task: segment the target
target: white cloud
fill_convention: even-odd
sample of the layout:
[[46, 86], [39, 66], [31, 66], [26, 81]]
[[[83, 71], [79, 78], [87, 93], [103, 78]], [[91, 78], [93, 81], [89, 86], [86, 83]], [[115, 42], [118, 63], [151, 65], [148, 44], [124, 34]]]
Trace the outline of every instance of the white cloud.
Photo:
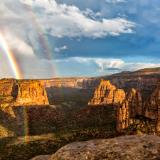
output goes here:
[[118, 69], [122, 67], [123, 67], [124, 63], [124, 61], [120, 59], [102, 59], [98, 58], [100, 59], [95, 60], [95, 62], [98, 66], [101, 72], [102, 72], [109, 68], [110, 70], [110, 68], [113, 69]]
[[56, 52], [60, 52], [68, 49], [68, 46], [64, 45], [65, 46], [57, 47], [53, 50]]
[[92, 68], [96, 65], [97, 71], [97, 76], [99, 72], [100, 75], [101, 74], [111, 73], [123, 71], [132, 71], [145, 68], [160, 67], [160, 63], [155, 63], [145, 62], [147, 63], [138, 62], [138, 61], [134, 63], [128, 62], [122, 59], [106, 58], [97, 58], [87, 57], [89, 58], [83, 57], [70, 57], [70, 58], [55, 60], [55, 61], [57, 64], [60, 63], [66, 64], [67, 67], [67, 64], [72, 64], [76, 63], [77, 65], [84, 66], [84, 65], [89, 67]]
[[59, 4], [54, 0], [51, 1], [47, 0], [42, 0], [44, 1], [38, 0], [21, 0], [22, 3], [28, 5], [26, 6], [32, 8], [37, 11], [35, 17], [40, 25], [43, 25], [46, 32], [56, 37], [81, 37], [81, 36], [93, 38], [99, 38], [104, 37], [109, 35], [116, 36], [114, 35], [119, 35], [123, 33], [131, 33], [134, 31], [132, 30], [135, 26], [136, 25], [134, 23], [125, 19], [117, 17], [118, 18], [109, 19], [101, 18], [101, 20], [97, 20], [94, 18], [100, 15], [100, 13], [94, 13], [92, 10], [88, 9], [85, 11], [80, 10], [79, 8], [73, 5], [72, 6], [64, 4]]

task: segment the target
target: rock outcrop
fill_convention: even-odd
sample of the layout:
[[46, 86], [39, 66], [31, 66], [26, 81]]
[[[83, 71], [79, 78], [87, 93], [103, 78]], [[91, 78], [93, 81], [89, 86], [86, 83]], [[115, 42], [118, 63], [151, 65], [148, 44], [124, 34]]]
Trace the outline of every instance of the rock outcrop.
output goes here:
[[113, 85], [110, 83], [110, 81], [101, 80], [100, 84], [97, 88], [94, 93], [93, 99], [91, 99], [91, 101], [87, 104], [92, 105], [111, 105], [116, 104], [114, 105], [122, 104], [125, 99], [125, 95], [126, 97], [124, 90], [120, 89], [118, 89]]
[[[37, 120], [37, 124], [42, 121], [41, 119], [44, 115], [48, 116], [49, 114], [46, 115], [45, 111], [46, 112], [52, 111], [53, 116], [54, 114], [53, 110], [46, 106], [49, 104], [47, 94], [44, 87], [39, 80], [22, 80], [6, 79], [2, 79], [4, 80], [0, 80], [0, 137], [4, 137], [22, 135], [28, 135], [31, 130], [31, 125], [33, 125], [33, 118], [35, 123]], [[34, 111], [34, 107], [30, 107], [35, 105], [35, 108], [40, 108], [38, 109], [36, 114], [31, 116], [32, 112]], [[41, 114], [40, 118], [39, 115], [43, 110], [45, 114]], [[52, 127], [47, 127], [49, 128], [45, 130], [54, 130], [50, 128]], [[42, 132], [39, 128], [38, 133]], [[47, 119], [45, 117], [44, 121]], [[50, 120], [53, 122], [53, 119]]]
[[83, 159], [90, 160], [107, 160], [105, 159], [114, 160], [143, 160], [160, 159], [160, 137], [159, 137], [152, 135], [145, 135], [141, 136], [127, 136], [110, 139], [102, 139], [92, 140], [84, 142], [75, 142], [67, 145], [63, 147], [50, 157], [49, 156], [48, 160], [57, 160], [61, 159], [66, 160], [85, 160]]
[[88, 88], [86, 89], [94, 88], [98, 85], [99, 81], [99, 78], [88, 78], [84, 77], [80, 78], [75, 77], [71, 78], [56, 78], [48, 80], [42, 80], [42, 81], [44, 84], [46, 88], [52, 87], [61, 88], [79, 88], [84, 89]]
[[47, 94], [45, 89], [41, 82], [37, 80], [22, 80], [6, 79], [2, 79], [4, 80], [0, 80], [0, 103], [3, 107], [4, 105], [5, 104], [10, 106], [27, 105], [45, 105], [49, 104]]
[[100, 84], [95, 91], [94, 95], [90, 102], [88, 104], [92, 106], [100, 106], [102, 105], [107, 107], [108, 106], [112, 106], [116, 108], [117, 126], [117, 131], [121, 131], [128, 128], [130, 125], [141, 126], [140, 129], [145, 128], [145, 125], [141, 125], [141, 123], [147, 123], [149, 122], [151, 132], [159, 132], [160, 130], [160, 108], [159, 110], [160, 104], [160, 87], [159, 83], [158, 86], [148, 98], [144, 98], [142, 95], [140, 90], [136, 89], [133, 88], [127, 91], [126, 91], [122, 89], [118, 89], [107, 80], [102, 80]]
[[16, 99], [16, 105], [45, 105], [49, 104], [47, 94], [45, 89], [43, 85], [38, 81], [27, 81], [23, 80], [23, 81], [18, 82], [17, 86], [18, 90], [18, 93]]
[[[97, 105], [104, 106], [111, 106], [115, 108], [116, 110], [116, 116], [117, 127], [116, 125], [117, 131], [119, 131], [128, 127], [129, 123], [129, 104], [130, 102], [126, 100], [127, 98], [127, 93], [122, 89], [117, 89], [116, 86], [112, 85], [109, 80], [101, 80], [100, 84], [95, 91], [94, 95], [90, 102], [87, 104], [90, 106], [99, 106]], [[136, 95], [133, 95], [129, 94], [130, 99], [134, 99], [132, 98]], [[136, 94], [135, 92], [134, 94]]]
[[0, 80], [0, 95], [1, 99], [4, 95], [4, 97], [9, 96], [14, 96], [14, 92], [13, 91], [15, 87], [15, 84], [16, 80], [12, 79], [4, 79]]
[[135, 117], [137, 115], [141, 115], [142, 113], [142, 96], [140, 92], [141, 91], [135, 90], [137, 89], [132, 88], [129, 92], [126, 98], [126, 102], [127, 102], [130, 109], [130, 117]]
[[64, 87], [65, 88], [78, 88], [85, 89], [83, 88], [90, 89], [90, 88], [94, 89], [98, 86], [101, 80], [101, 79], [110, 80], [111, 83], [115, 85], [119, 88], [127, 89], [134, 88], [139, 89], [143, 89], [145, 93], [146, 92], [151, 92], [156, 86], [156, 85], [160, 78], [160, 68], [147, 68], [149, 69], [145, 69], [132, 72], [123, 72], [111, 75], [106, 76], [89, 78], [85, 77], [81, 77], [77, 78], [78, 77], [68, 78], [57, 78], [46, 80], [41, 80], [42, 83], [48, 88], [53, 87], [60, 88]]

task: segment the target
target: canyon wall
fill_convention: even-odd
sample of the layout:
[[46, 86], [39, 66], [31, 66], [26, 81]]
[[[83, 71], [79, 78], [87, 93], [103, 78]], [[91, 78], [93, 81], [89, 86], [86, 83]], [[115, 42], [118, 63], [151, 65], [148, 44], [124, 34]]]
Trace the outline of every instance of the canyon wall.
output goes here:
[[120, 89], [118, 89], [113, 85], [110, 83], [110, 81], [101, 80], [100, 84], [95, 91], [93, 99], [91, 99], [91, 101], [87, 104], [92, 105], [103, 105], [116, 104], [120, 104], [124, 101], [125, 97], [125, 93], [124, 90]]
[[107, 80], [101, 80], [101, 81], [100, 85], [96, 89], [93, 97], [88, 104], [89, 105], [94, 106], [106, 106], [106, 107], [111, 105], [116, 108], [117, 127], [117, 131], [121, 131], [130, 127], [130, 126], [134, 126], [138, 125], [142, 128], [139, 129], [141, 129], [145, 128], [145, 123], [149, 123], [149, 125], [151, 132], [159, 132], [160, 130], [160, 118], [159, 120], [160, 114], [160, 109], [159, 111], [160, 103], [160, 87], [159, 83], [150, 96], [145, 99], [144, 99], [140, 90], [136, 89], [133, 88], [127, 91], [126, 91], [122, 89], [118, 89]]
[[16, 99], [15, 105], [45, 105], [49, 104], [47, 94], [45, 89], [43, 85], [38, 81], [30, 81], [32, 80], [28, 81], [23, 80], [19, 81], [17, 85], [18, 91], [18, 93]]
[[[137, 126], [141, 129], [145, 128], [154, 132], [160, 132], [160, 100], [159, 85], [158, 81], [160, 80], [159, 76], [160, 74], [154, 73], [150, 71], [143, 71], [139, 72], [122, 73], [104, 77], [111, 80], [101, 80], [101, 77], [93, 78], [57, 78], [49, 80], [24, 80], [6, 79], [0, 80], [0, 136], [5, 135], [10, 136], [16, 133], [16, 129], [21, 132], [24, 130], [24, 116], [30, 119], [26, 122], [32, 129], [27, 132], [34, 134], [42, 133], [43, 126], [47, 132], [53, 131], [58, 126], [63, 128], [65, 126], [70, 127], [80, 126], [80, 128], [92, 126], [96, 127], [97, 126], [109, 127], [108, 130], [114, 130], [116, 125], [117, 130], [120, 132], [131, 127], [136, 130]], [[55, 104], [61, 108], [63, 113], [68, 114], [65, 120], [62, 114], [57, 113], [53, 105]], [[63, 124], [69, 117], [70, 122]], [[87, 102], [89, 106], [87, 109]], [[50, 102], [51, 106], [48, 105]], [[53, 126], [50, 122], [54, 124]], [[61, 123], [61, 126], [58, 124]]]
[[54, 87], [59, 88], [80, 88], [78, 89], [82, 88], [85, 89], [94, 88], [98, 85], [99, 81], [99, 79], [97, 78], [88, 78], [84, 77], [76, 78], [72, 77], [74, 78], [56, 78], [48, 80], [41, 80], [42, 82], [46, 88]]
[[[3, 79], [1, 80], [0, 81], [0, 137], [4, 137], [22, 135], [28, 134], [29, 131], [27, 131], [30, 121], [27, 117], [31, 117], [27, 110], [31, 109], [30, 105], [31, 106], [35, 106], [39, 108], [40, 109], [36, 111], [38, 112], [33, 114], [37, 115], [41, 111], [40, 106], [44, 104], [44, 106], [49, 104], [47, 94], [45, 89], [41, 82], [36, 80], [21, 80], [7, 79]], [[38, 120], [37, 118], [37, 122], [40, 121], [41, 117], [40, 116]], [[26, 130], [26, 133], [23, 132]], [[46, 117], [48, 116], [47, 114]]]
[[41, 81], [45, 86], [47, 88], [53, 87], [62, 88], [68, 88], [95, 89], [99, 84], [101, 80], [101, 79], [108, 80], [113, 84], [117, 86], [115, 87], [121, 88], [126, 90], [127, 89], [135, 88], [138, 89], [143, 89], [147, 92], [150, 91], [155, 88], [160, 78], [160, 68], [151, 68], [149, 69], [145, 69], [132, 72], [123, 72], [111, 75], [104, 76], [98, 77], [86, 78], [88, 77], [82, 77], [64, 78], [56, 78], [45, 80], [41, 80]]
[[0, 104], [3, 105], [8, 103], [8, 104], [13, 106], [13, 105], [17, 106], [18, 105], [44, 105], [49, 103], [46, 91], [44, 87], [39, 80], [21, 80], [7, 79], [3, 79], [1, 80], [0, 81]]

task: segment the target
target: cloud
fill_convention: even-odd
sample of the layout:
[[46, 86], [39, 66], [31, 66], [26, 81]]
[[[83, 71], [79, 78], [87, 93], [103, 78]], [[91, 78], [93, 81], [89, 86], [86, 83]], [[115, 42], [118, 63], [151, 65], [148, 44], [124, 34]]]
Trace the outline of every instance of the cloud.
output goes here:
[[[60, 4], [53, 0], [1, 0], [0, 11], [1, 14], [0, 19], [0, 31], [3, 35], [9, 47], [13, 52], [14, 55], [18, 60], [19, 65], [23, 71], [25, 77], [38, 74], [38, 72], [45, 76], [49, 69], [45, 67], [48, 66], [53, 67], [52, 52], [60, 52], [67, 49], [67, 45], [51, 49], [53, 42], [47, 37], [55, 37], [60, 38], [65, 37], [74, 38], [83, 37], [95, 39], [96, 38], [102, 38], [108, 36], [117, 36], [124, 33], [132, 33], [136, 24], [126, 19], [115, 17], [111, 19], [107, 19], [101, 16], [100, 12], [95, 12], [89, 8], [82, 10], [77, 6], [74, 5]], [[0, 69], [1, 73], [1, 76], [11, 74], [8, 70], [12, 70], [9, 66], [4, 64], [8, 62], [7, 57], [3, 57], [4, 62]], [[46, 59], [45, 63], [41, 62]]]
[[114, 70], [122, 68], [124, 64], [124, 61], [120, 59], [106, 59], [98, 58], [100, 59], [96, 59], [95, 62], [99, 68], [100, 72], [104, 72], [105, 70], [110, 69]]
[[64, 45], [65, 46], [57, 47], [53, 50], [56, 52], [60, 52], [68, 49], [68, 46]]
[[82, 37], [96, 38], [100, 38], [111, 35], [112, 36], [117, 36], [124, 33], [133, 33], [133, 28], [135, 27], [135, 23], [119, 17], [108, 19], [102, 17], [101, 20], [96, 20], [98, 19], [94, 18], [100, 15], [100, 13], [94, 13], [90, 8], [85, 11], [80, 10], [78, 7], [73, 5], [59, 4], [54, 0], [51, 1], [47, 0], [42, 0], [44, 1], [38, 0], [21, 0], [21, 2], [31, 8], [32, 8], [37, 11], [35, 16], [40, 25], [44, 25], [45, 24], [44, 28], [46, 33], [50, 34], [53, 36], [61, 38], [62, 37], [79, 37], [84, 36]]
[[[134, 71], [139, 69], [156, 67], [160, 67], [160, 63], [156, 63], [146, 62], [144, 63], [139, 61], [132, 63], [134, 62], [128, 62], [122, 59], [106, 58], [97, 58], [87, 57], [89, 58], [83, 57], [69, 57], [71, 58], [61, 59], [55, 60], [56, 64], [63, 64], [64, 68], [68, 68], [66, 67], [71, 65], [70, 64], [78, 65], [76, 66], [81, 66], [81, 75], [83, 75], [83, 72], [89, 68], [90, 72], [90, 75], [94, 76], [116, 73], [122, 71]], [[84, 67], [85, 69], [85, 70], [83, 69]], [[73, 68], [72, 69], [73, 71]]]

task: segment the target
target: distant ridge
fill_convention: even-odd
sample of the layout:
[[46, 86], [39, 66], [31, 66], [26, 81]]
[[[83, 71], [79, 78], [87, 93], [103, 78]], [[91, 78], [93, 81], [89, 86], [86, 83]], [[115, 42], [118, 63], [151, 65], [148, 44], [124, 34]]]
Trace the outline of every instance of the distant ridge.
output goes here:
[[[20, 81], [25, 80], [43, 80], [41, 81], [48, 80], [54, 80], [52, 79], [57, 80], [55, 79], [59, 80], [64, 79], [62, 80], [77, 79], [75, 80], [83, 79], [90, 80], [102, 78], [102, 79], [105, 78], [111, 77], [124, 76], [128, 76], [130, 75], [135, 76], [150, 75], [154, 74], [156, 75], [160, 75], [160, 67], [156, 67], [154, 68], [146, 68], [134, 71], [123, 71], [118, 73], [107, 75], [97, 76], [91, 77], [87, 76], [83, 76], [79, 77], [81, 76], [69, 77], [60, 77], [39, 79], [20, 79]], [[6, 80], [4, 79], [8, 80], [10, 79], [13, 80], [17, 80], [14, 78], [3, 78], [0, 80]]]
[[101, 76], [101, 78], [111, 77], [124, 76], [131, 76], [129, 75], [134, 76], [143, 76], [147, 75], [145, 76], [150, 75], [160, 75], [160, 67], [155, 67], [157, 68], [146, 68], [134, 71], [125, 71], [118, 73], [113, 74], [104, 76]]

